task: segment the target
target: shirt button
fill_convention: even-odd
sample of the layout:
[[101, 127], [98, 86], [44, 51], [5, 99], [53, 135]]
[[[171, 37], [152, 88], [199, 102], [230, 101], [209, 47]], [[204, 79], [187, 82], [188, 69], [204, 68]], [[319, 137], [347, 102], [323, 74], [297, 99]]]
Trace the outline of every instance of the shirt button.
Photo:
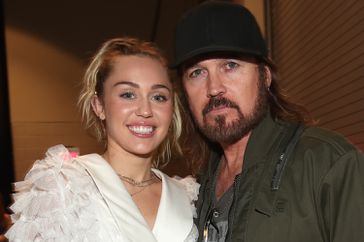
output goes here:
[[220, 215], [220, 213], [215, 209], [213, 212], [213, 216], [214, 218], [218, 218]]

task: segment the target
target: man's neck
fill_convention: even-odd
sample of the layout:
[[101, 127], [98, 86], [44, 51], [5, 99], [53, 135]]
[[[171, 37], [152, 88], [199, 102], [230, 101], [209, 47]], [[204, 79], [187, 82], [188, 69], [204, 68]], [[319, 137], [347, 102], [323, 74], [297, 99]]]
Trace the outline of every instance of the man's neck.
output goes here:
[[251, 133], [249, 133], [236, 143], [228, 145], [222, 145], [222, 146], [224, 153], [224, 158], [223, 163], [220, 167], [220, 171], [224, 170], [230, 174], [228, 175], [235, 175], [239, 174], [242, 170], [243, 166], [244, 158], [245, 151], [248, 143], [249, 138]]
[[216, 195], [218, 199], [223, 195], [234, 182], [236, 176], [242, 172], [244, 160], [244, 156], [250, 135], [250, 133], [237, 142], [231, 145], [222, 145], [223, 150], [225, 155], [222, 157], [219, 172], [217, 179], [216, 188]]

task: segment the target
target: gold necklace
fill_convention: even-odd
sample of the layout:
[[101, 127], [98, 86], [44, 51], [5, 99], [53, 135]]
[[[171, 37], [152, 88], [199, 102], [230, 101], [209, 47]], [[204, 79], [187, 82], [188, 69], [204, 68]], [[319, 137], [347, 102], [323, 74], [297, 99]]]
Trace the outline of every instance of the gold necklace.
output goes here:
[[143, 190], [147, 188], [147, 186], [143, 187], [139, 190], [133, 193], [129, 193], [131, 197], [132, 197], [137, 194], [142, 192]]
[[121, 180], [126, 182], [133, 186], [138, 187], [146, 187], [156, 182], [154, 180], [155, 176], [155, 175], [152, 171], [151, 174], [151, 178], [146, 179], [141, 181], [136, 181], [132, 178], [119, 174], [118, 175]]
[[159, 180], [155, 173], [151, 172], [152, 177], [148, 179], [138, 182], [136, 181], [132, 178], [118, 174], [118, 175], [121, 180], [126, 182], [136, 187], [140, 187], [141, 189], [132, 193], [129, 192], [130, 196], [132, 197], [137, 194], [142, 192], [144, 190], [149, 186], [155, 183]]

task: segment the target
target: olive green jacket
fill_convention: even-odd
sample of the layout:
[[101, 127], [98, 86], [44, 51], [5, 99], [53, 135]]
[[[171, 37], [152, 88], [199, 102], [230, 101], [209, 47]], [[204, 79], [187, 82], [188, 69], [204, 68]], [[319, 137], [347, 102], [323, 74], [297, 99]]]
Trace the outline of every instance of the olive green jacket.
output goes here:
[[[283, 167], [281, 175], [277, 177], [276, 171], [279, 167], [279, 161], [293, 135], [297, 125], [279, 121], [275, 122], [270, 117], [266, 117], [252, 133], [245, 153], [242, 173], [236, 177], [234, 189], [235, 196], [229, 215], [229, 227], [226, 241], [267, 242], [364, 242], [364, 157], [362, 153], [338, 134], [318, 128], [312, 127], [306, 128], [302, 133]], [[215, 152], [210, 159], [208, 171], [200, 177], [201, 188], [197, 204], [198, 216], [195, 222], [199, 228], [199, 241], [203, 239], [202, 233], [209, 214], [214, 189], [212, 185], [221, 155]], [[277, 189], [273, 189], [273, 184], [277, 185]]]

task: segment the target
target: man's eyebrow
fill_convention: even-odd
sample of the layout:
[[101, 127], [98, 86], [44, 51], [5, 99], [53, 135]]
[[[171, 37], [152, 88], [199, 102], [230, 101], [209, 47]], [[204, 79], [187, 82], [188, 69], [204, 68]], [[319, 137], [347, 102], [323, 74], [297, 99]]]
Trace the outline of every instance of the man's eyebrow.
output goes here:
[[185, 68], [185, 70], [187, 70], [200, 67], [199, 63], [195, 63], [195, 64], [190, 65]]

